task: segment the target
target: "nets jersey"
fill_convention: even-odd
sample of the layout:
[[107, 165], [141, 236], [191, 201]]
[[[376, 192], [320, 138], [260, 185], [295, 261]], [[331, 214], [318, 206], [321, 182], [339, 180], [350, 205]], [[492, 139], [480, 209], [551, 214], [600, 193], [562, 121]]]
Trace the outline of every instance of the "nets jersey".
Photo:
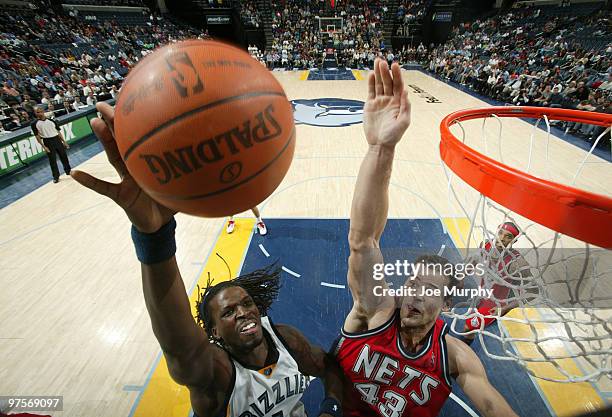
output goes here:
[[232, 358], [235, 380], [226, 411], [226, 416], [243, 417], [306, 417], [304, 407], [300, 400], [311, 379], [299, 371], [297, 362], [292, 356], [279, 333], [267, 317], [261, 317], [261, 323], [263, 328], [269, 335], [279, 353], [278, 362], [261, 369], [255, 369], [247, 368]]
[[447, 326], [440, 318], [436, 321], [421, 350], [413, 354], [404, 350], [399, 337], [400, 319], [398, 308], [387, 323], [373, 330], [358, 334], [353, 334], [342, 331], [334, 350], [337, 360], [350, 382], [345, 385], [344, 417], [435, 417], [451, 392], [451, 382], [448, 370], [448, 358], [445, 337], [447, 333]]

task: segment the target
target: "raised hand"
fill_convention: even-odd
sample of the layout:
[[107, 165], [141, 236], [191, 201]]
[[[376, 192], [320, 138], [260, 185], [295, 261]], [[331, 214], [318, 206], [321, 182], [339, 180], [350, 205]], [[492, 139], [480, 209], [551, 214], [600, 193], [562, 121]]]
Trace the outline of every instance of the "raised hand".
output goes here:
[[117, 184], [106, 182], [82, 171], [72, 170], [70, 175], [82, 185], [100, 194], [108, 197], [118, 204], [126, 213], [128, 217], [138, 230], [145, 233], [152, 233], [158, 230], [172, 218], [174, 212], [166, 207], [161, 205], [146, 194], [130, 175], [118, 150], [114, 135], [114, 108], [105, 103], [97, 103], [96, 108], [102, 115], [102, 119], [97, 118], [91, 121], [92, 129], [102, 144], [109, 161], [121, 178], [121, 182]]
[[370, 145], [393, 146], [399, 142], [410, 123], [410, 104], [407, 93], [404, 89], [400, 68], [397, 63], [393, 63], [390, 72], [387, 62], [376, 58], [374, 65], [374, 73], [369, 75], [368, 84], [368, 97], [364, 109], [364, 128], [367, 140]]

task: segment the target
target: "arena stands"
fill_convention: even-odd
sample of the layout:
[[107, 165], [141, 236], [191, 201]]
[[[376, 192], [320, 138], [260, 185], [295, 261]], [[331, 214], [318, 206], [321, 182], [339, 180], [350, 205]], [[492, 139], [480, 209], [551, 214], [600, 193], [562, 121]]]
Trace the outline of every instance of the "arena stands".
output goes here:
[[[265, 52], [266, 61], [269, 68], [281, 67], [286, 68], [308, 68], [320, 65], [325, 47], [333, 47], [338, 51], [339, 65], [355, 68], [371, 66], [374, 59], [386, 47], [382, 38], [382, 18], [384, 11], [383, 1], [373, 1], [358, 0], [347, 2], [338, 2], [333, 9], [328, 3], [299, 0], [288, 0], [284, 3], [274, 3], [273, 33], [274, 38], [271, 50]], [[329, 34], [321, 33], [318, 17], [333, 17], [342, 18], [344, 26]]]
[[287, 0], [284, 5], [275, 1], [272, 5], [274, 14], [272, 23], [273, 39], [271, 50], [265, 51], [265, 58], [268, 68], [285, 67], [307, 68], [313, 66], [320, 55], [322, 44], [316, 23], [315, 17], [322, 12], [318, 2], [308, 2], [300, 0]]
[[97, 5], [112, 6], [135, 7], [145, 7], [145, 6], [142, 0], [109, 0], [102, 2], [98, 0], [62, 0], [62, 4], [75, 5]]
[[356, 1], [352, 2], [339, 4], [335, 13], [344, 19], [344, 28], [342, 32], [333, 36], [334, 47], [340, 49], [341, 65], [352, 68], [372, 67], [374, 58], [383, 54], [385, 47], [382, 31], [382, 24], [385, 7], [382, 1]]
[[265, 59], [263, 54], [257, 46], [253, 45], [249, 45], [247, 49], [247, 52], [248, 50], [250, 56], [262, 63], [262, 65], [266, 66], [266, 64]]
[[3, 86], [0, 97], [0, 120], [4, 131], [14, 130], [28, 125], [33, 117], [33, 106], [40, 105], [46, 107], [50, 116], [59, 116], [83, 107], [94, 105], [96, 101], [115, 97], [123, 79], [131, 68], [144, 56], [160, 45], [185, 38], [202, 37], [207, 35], [195, 29], [180, 26], [162, 17], [153, 15], [137, 0], [121, 1], [117, 0], [109, 3], [137, 8], [130, 10], [121, 10], [117, 8], [104, 8], [93, 10], [80, 10], [74, 6], [67, 5], [65, 10], [55, 11], [42, 2], [32, 7], [0, 11], [0, 27], [11, 29], [0, 34], [0, 80]]
[[262, 22], [262, 18], [257, 6], [254, 1], [250, 0], [240, 0], [240, 14], [242, 23], [247, 27], [259, 28]]
[[[464, 24], [455, 29], [448, 42], [431, 51], [428, 69], [447, 80], [456, 82], [490, 98], [512, 105], [529, 105], [570, 108], [611, 113], [612, 34], [609, 11], [601, 9], [603, 3], [578, 3], [570, 7], [548, 6], [518, 8], [482, 21]], [[600, 131], [592, 126], [575, 126], [570, 124], [566, 128], [591, 138]]]
[[430, 0], [419, 0], [413, 1], [403, 0], [398, 4], [394, 25], [394, 34], [398, 36], [404, 36], [408, 37], [411, 34], [416, 34], [421, 32], [423, 23]]
[[425, 12], [425, 0], [420, 0], [414, 1], [402, 0], [398, 7], [397, 14], [397, 18], [399, 22], [405, 23], [409, 23], [414, 22], [418, 20], [422, 20], [424, 16]]
[[[463, 24], [454, 30], [449, 41], [429, 53], [421, 41], [391, 50], [387, 26], [392, 25], [395, 34], [415, 31], [426, 15], [431, 0], [366, 1], [360, 0], [337, 2], [332, 9], [330, 2], [299, 0], [268, 2], [256, 0], [241, 0], [230, 4], [239, 7], [242, 24], [248, 28], [257, 29], [263, 27], [266, 10], [272, 9], [271, 46], [263, 52], [251, 45], [250, 54], [270, 68], [302, 69], [320, 66], [326, 51], [333, 48], [338, 66], [353, 68], [371, 68], [376, 56], [397, 62], [426, 61], [429, 71], [503, 103], [610, 110], [612, 37], [608, 12], [600, 10], [602, 2], [573, 4], [569, 7], [549, 6], [519, 8], [485, 19]], [[55, 116], [115, 95], [130, 68], [158, 45], [189, 37], [206, 36], [203, 32], [151, 12], [138, 0], [116, 0], [109, 2], [89, 0], [66, 0], [61, 10], [50, 7], [44, 1], [32, 2], [33, 6], [0, 11], [0, 27], [9, 29], [0, 34], [0, 81], [2, 85], [0, 100], [0, 117], [5, 131], [18, 128], [28, 123], [34, 105], [52, 106]], [[343, 20], [331, 32], [322, 32], [321, 18]], [[115, 7], [81, 7], [75, 4], [111, 4]], [[205, 4], [223, 6], [231, 3], [205, 0]]]

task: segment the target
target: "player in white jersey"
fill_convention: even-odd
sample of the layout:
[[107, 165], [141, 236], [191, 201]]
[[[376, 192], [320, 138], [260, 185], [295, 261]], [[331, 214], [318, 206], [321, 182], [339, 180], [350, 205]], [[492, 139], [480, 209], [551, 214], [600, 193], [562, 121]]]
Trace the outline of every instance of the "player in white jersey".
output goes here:
[[192, 407], [197, 415], [204, 417], [224, 416], [247, 417], [306, 416], [299, 401], [312, 376], [322, 378], [325, 385], [326, 397], [322, 402], [320, 416], [341, 417], [341, 373], [335, 361], [319, 347], [314, 346], [296, 329], [284, 325], [273, 326], [264, 315], [278, 291], [278, 270], [264, 269], [209, 288], [199, 303], [198, 318], [204, 323], [204, 329], [192, 318], [189, 300], [175, 258], [176, 249], [174, 212], [151, 199], [133, 180], [119, 154], [113, 132], [114, 109], [105, 103], [98, 103], [97, 108], [103, 119], [92, 119], [92, 128], [102, 143], [109, 160], [121, 178], [120, 184], [112, 184], [80, 171], [72, 171], [71, 176], [81, 184], [115, 201], [126, 213], [132, 224], [132, 237], [141, 266], [144, 296], [154, 333], [163, 351], [171, 377], [178, 383], [189, 388]]
[[[292, 417], [306, 416], [300, 398], [310, 383], [312, 372], [307, 372], [306, 367], [321, 375], [326, 375], [322, 367], [331, 366], [328, 376], [335, 380], [340, 371], [336, 364], [320, 350], [309, 345], [305, 338], [296, 330], [284, 325], [274, 325], [265, 314], [279, 292], [280, 268], [271, 266], [213, 286], [207, 287], [196, 303], [198, 314], [196, 318], [210, 336], [211, 341], [228, 352], [231, 364], [232, 380], [226, 399], [226, 405], [223, 415], [233, 415], [243, 417], [279, 416]], [[263, 366], [245, 362], [236, 353], [236, 347], [241, 345], [247, 350], [258, 339], [249, 336], [256, 335], [260, 330], [268, 350]], [[240, 307], [244, 308], [243, 318], [238, 327], [241, 331], [238, 335], [233, 329], [235, 325], [231, 319]], [[333, 406], [336, 402], [327, 400], [326, 407]], [[244, 341], [240, 341], [236, 336], [247, 335]], [[339, 380], [332, 383], [339, 388]], [[213, 318], [220, 317], [219, 321]], [[340, 412], [339, 405], [336, 411]]]

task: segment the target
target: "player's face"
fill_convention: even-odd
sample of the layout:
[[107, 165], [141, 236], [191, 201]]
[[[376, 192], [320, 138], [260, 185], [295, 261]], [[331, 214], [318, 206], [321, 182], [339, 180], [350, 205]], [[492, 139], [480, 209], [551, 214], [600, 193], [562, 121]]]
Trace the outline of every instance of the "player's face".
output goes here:
[[222, 339], [224, 344], [232, 349], [240, 351], [249, 351], [259, 345], [263, 340], [263, 334], [259, 311], [250, 295], [242, 287], [230, 287], [217, 294], [211, 302], [210, 308], [214, 318], [213, 337]]
[[507, 247], [511, 244], [514, 238], [514, 235], [508, 231], [504, 229], [499, 229], [496, 241], [496, 246], [498, 250], [502, 250]]
[[405, 285], [414, 289], [413, 296], [405, 296], [403, 299], [400, 314], [402, 328], [418, 328], [432, 325], [441, 313], [442, 309], [445, 305], [444, 292], [444, 287], [448, 284], [449, 280], [447, 276], [431, 273], [419, 275], [413, 280], [408, 280]]

